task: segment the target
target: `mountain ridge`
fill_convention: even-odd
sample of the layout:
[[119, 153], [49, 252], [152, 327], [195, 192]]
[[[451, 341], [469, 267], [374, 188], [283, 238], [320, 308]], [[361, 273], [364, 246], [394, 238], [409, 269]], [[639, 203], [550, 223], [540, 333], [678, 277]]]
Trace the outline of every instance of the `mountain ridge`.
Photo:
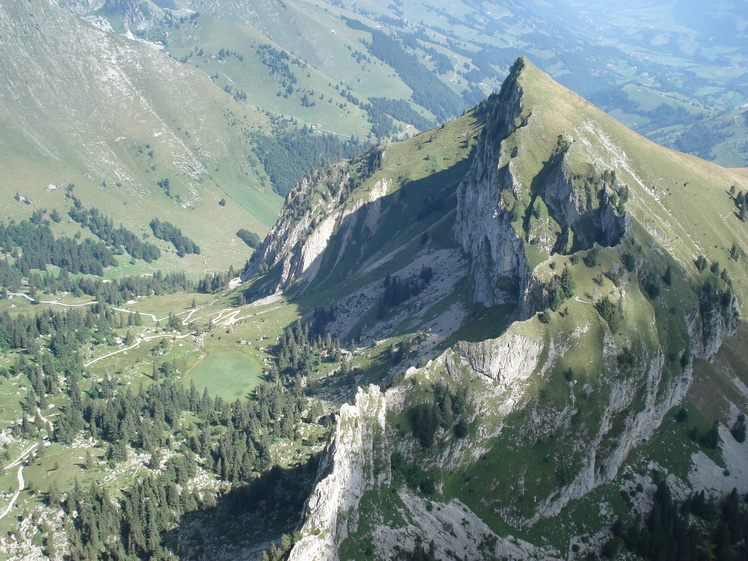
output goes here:
[[[726, 195], [732, 185], [741, 186], [748, 176], [748, 171], [738, 168], [722, 168], [706, 161], [659, 146], [607, 116], [585, 100], [553, 81], [522, 56], [515, 65], [500, 93], [483, 104], [479, 112], [489, 111], [490, 116], [484, 127], [484, 136], [491, 128], [502, 131], [497, 138], [480, 146], [481, 150], [494, 152], [498, 157], [494, 156], [490, 168], [472, 170], [467, 176], [502, 184], [501, 193], [512, 193], [514, 203], [522, 203], [528, 211], [530, 200], [522, 201], [518, 191], [517, 182], [533, 189], [532, 184], [540, 174], [545, 178], [554, 173], [550, 183], [554, 189], [565, 188], [567, 196], [573, 195], [573, 207], [556, 210], [561, 221], [568, 220], [570, 215], [579, 222], [584, 203], [570, 184], [570, 174], [578, 174], [579, 170], [570, 170], [579, 160], [584, 172], [595, 173], [595, 167], [611, 168], [630, 182], [637, 185], [661, 208], [667, 208], [660, 199], [674, 186], [648, 185], [634, 166], [643, 166], [648, 175], [652, 175], [651, 169], [647, 169], [650, 158], [632, 158], [626, 155], [628, 146], [616, 144], [613, 138], [630, 145], [644, 144], [638, 151], [656, 150], [659, 158], [676, 168], [706, 167], [709, 171], [702, 176], [724, 183]], [[393, 145], [384, 144], [353, 164], [359, 175], [353, 180], [343, 164], [328, 170], [339, 184], [333, 202], [325, 201], [327, 207], [347, 201], [347, 195], [341, 186], [346, 183], [365, 181], [375, 173]], [[284, 235], [270, 234], [247, 265], [245, 279], [256, 273], [260, 263], [272, 268], [292, 252], [303, 239], [304, 234], [297, 231], [283, 249], [278, 246]], [[528, 101], [522, 100], [526, 87], [518, 82], [518, 76], [522, 73], [524, 82], [542, 80], [541, 95], [554, 96], [553, 117], [547, 109], [540, 128], [547, 129], [549, 124], [555, 128], [555, 133], [545, 130], [524, 132], [543, 103], [536, 96]], [[313, 187], [315, 176], [306, 180], [289, 196], [285, 212], [295, 215], [299, 213], [295, 199], [302, 200]], [[609, 226], [612, 230], [598, 231], [599, 239], [607, 245], [613, 244], [629, 226], [612, 219], [602, 217], [597, 220], [618, 222]], [[374, 203], [397, 187], [388, 177], [368, 188], [370, 203]], [[284, 267], [284, 274], [278, 286], [285, 288], [303, 276], [312, 259], [293, 274], [289, 262]], [[562, 119], [565, 114], [583, 115], [586, 119], [591, 111], [592, 122], [608, 123], [613, 133], [605, 128], [594, 125], [578, 124]], [[590, 249], [597, 238], [580, 231], [583, 236], [582, 245], [571, 243], [567, 250]], [[505, 211], [511, 210], [505, 200], [492, 201], [489, 206], [483, 199], [472, 206], [493, 209], [496, 204]], [[463, 187], [458, 198], [457, 212], [465, 214], [467, 187]], [[311, 219], [294, 223], [309, 235], [314, 231]], [[545, 253], [556, 253], [559, 240], [545, 241]], [[688, 235], [682, 235], [691, 250], [690, 258], [695, 260], [697, 247]], [[482, 250], [476, 247], [468, 251], [470, 240], [462, 239], [463, 249], [477, 256]], [[288, 217], [279, 219], [274, 232], [291, 224], [292, 220]], [[617, 193], [606, 183], [603, 196], [615, 195], [614, 200], [620, 200]], [[506, 145], [501, 143], [516, 132], [520, 139]], [[470, 229], [459, 223], [453, 227], [456, 234]], [[720, 208], [730, 208], [730, 196], [724, 196]], [[333, 232], [328, 222], [323, 238], [328, 239]], [[685, 230], [677, 223], [673, 223], [671, 228], [685, 234]], [[694, 197], [693, 189], [688, 189], [688, 185], [682, 185], [682, 190]], [[529, 152], [521, 155], [519, 168], [515, 162], [520, 150]], [[575, 139], [568, 133], [570, 128], [579, 138]], [[614, 209], [607, 199], [604, 208]], [[484, 107], [497, 107], [495, 113]], [[297, 256], [289, 258], [295, 262], [300, 261]], [[535, 197], [536, 193], [530, 193], [528, 199]], [[318, 248], [309, 254], [318, 254]], [[514, 111], [505, 116], [504, 111]], [[483, 154], [485, 161], [490, 157]]]
[[[747, 187], [743, 170], [728, 170], [657, 146], [614, 121], [580, 97], [559, 86], [526, 59], [518, 59], [501, 91], [463, 118], [398, 145], [386, 145], [330, 174], [342, 185], [361, 170], [347, 196], [325, 201], [325, 173], [289, 194], [286, 210], [304, 226], [289, 238], [284, 214], [251, 261], [244, 278], [252, 277], [267, 256], [267, 291], [281, 288], [301, 302], [325, 303], [335, 293], [337, 321], [348, 326], [349, 302], [357, 302], [353, 314], [363, 316], [356, 328], [332, 333], [368, 344], [403, 335], [417, 349], [395, 370], [405, 377], [385, 378], [389, 390], [359, 389], [354, 407], [342, 410], [323, 470], [291, 558], [392, 557], [399, 548], [414, 552], [414, 541], [433, 539], [437, 559], [460, 546], [466, 559], [500, 558], [503, 554], [566, 559], [568, 543], [540, 552], [540, 540], [518, 547], [540, 527], [557, 526], [591, 495], [609, 490], [631, 466], [630, 459], [656, 437], [671, 410], [685, 400], [694, 376], [694, 361], [714, 357], [726, 336], [734, 335], [745, 296], [744, 261], [721, 257], [748, 241], [732, 194]], [[408, 197], [407, 169], [398, 170], [398, 153], [427, 151], [413, 167], [432, 161], [445, 141], [465, 133], [472, 118], [473, 137], [456, 156], [464, 162], [433, 211], [439, 182], [426, 179], [421, 208], [432, 221], [422, 226]], [[430, 530], [428, 509], [450, 509], [451, 500], [460, 509], [468, 509], [468, 527], [484, 545]], [[469, 288], [462, 299], [446, 296], [433, 301], [437, 286], [412, 284], [427, 266], [435, 279], [456, 278]], [[465, 409], [436, 415], [442, 420], [425, 436], [418, 412], [443, 407], [445, 393], [453, 404], [463, 390]], [[388, 304], [386, 275], [416, 287], [405, 301]], [[598, 523], [592, 541], [572, 558], [600, 549], [609, 527]], [[382, 229], [406, 206], [399, 231], [424, 232], [421, 240]], [[368, 277], [349, 268], [352, 251], [374, 266]], [[452, 319], [446, 333], [430, 329], [419, 318]], [[498, 471], [504, 451], [512, 450], [535, 466], [511, 462]], [[414, 490], [406, 481], [413, 469], [432, 482]], [[711, 227], [717, 248], [703, 248], [698, 236]], [[463, 257], [441, 269], [437, 266], [439, 251]], [[322, 269], [338, 289], [325, 288], [315, 279]], [[689, 474], [671, 472], [684, 488], [694, 484]], [[695, 263], [704, 250], [713, 266], [705, 271]], [[545, 468], [534, 450], [544, 450], [554, 467]], [[476, 485], [497, 491], [475, 497], [470, 491]], [[490, 335], [483, 317], [504, 327]], [[681, 198], [701, 195], [699, 206]], [[294, 196], [312, 204], [292, 207]], [[459, 342], [472, 329], [474, 342]], [[394, 507], [407, 521], [390, 517]], [[458, 436], [457, 423], [470, 428]], [[249, 290], [263, 287], [260, 277]]]

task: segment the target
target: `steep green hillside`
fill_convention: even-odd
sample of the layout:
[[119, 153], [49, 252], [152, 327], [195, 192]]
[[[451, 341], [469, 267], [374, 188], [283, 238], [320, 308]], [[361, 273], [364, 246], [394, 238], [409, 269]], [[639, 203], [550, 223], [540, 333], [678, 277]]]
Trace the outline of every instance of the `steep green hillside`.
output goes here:
[[[233, 235], [241, 226], [263, 235], [274, 222], [280, 203], [257, 162], [250, 157], [250, 134], [268, 126], [267, 117], [245, 103], [240, 103], [215, 87], [205, 75], [178, 63], [148, 44], [104, 33], [47, 2], [8, 2], [0, 10], [0, 24], [7, 47], [0, 62], [4, 79], [0, 91], [2, 111], [0, 176], [6, 191], [0, 206], [5, 217], [21, 218], [39, 209], [56, 210], [65, 217], [69, 203], [63, 196], [71, 183], [85, 207], [96, 207], [139, 234], [150, 235], [148, 223], [154, 217], [174, 223], [203, 246], [203, 256], [181, 259], [166, 255], [158, 262], [159, 268], [201, 272], [208, 268], [225, 268], [246, 258], [249, 249]], [[70, 235], [75, 231], [63, 223], [57, 229]], [[29, 204], [13, 199], [15, 192]]]
[[344, 92], [338, 82], [309, 63], [306, 58], [300, 59], [252, 28], [227, 22], [204, 13], [176, 24], [164, 33], [171, 54], [180, 60], [205, 71], [220, 87], [239, 98], [245, 98], [255, 105], [275, 115], [293, 116], [305, 125], [317, 124], [323, 129], [345, 136], [367, 137], [371, 126], [367, 113], [340, 95]]

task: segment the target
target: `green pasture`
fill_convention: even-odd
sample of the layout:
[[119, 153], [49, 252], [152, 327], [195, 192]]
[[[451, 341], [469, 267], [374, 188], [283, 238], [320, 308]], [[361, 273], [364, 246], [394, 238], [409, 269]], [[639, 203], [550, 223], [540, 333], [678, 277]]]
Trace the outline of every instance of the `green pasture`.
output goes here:
[[191, 369], [183, 379], [183, 384], [188, 385], [194, 382], [199, 391], [207, 389], [210, 394], [221, 398], [227, 401], [233, 401], [244, 398], [256, 385], [262, 381], [262, 367], [256, 356], [251, 355], [239, 349], [216, 347], [207, 352], [205, 356], [195, 367]]

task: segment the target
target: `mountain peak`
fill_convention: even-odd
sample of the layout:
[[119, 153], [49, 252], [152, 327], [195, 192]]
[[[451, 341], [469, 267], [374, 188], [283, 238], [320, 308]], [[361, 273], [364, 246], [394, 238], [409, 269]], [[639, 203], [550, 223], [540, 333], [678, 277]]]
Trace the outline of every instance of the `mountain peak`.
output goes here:
[[[601, 488], [618, 496], [617, 475], [640, 467], [627, 459], [634, 448], [647, 449], [673, 406], [683, 401], [694, 377], [695, 359], [710, 359], [737, 326], [737, 302], [746, 297], [745, 264], [729, 254], [748, 244], [745, 226], [736, 215], [733, 193], [748, 188], [744, 175], [656, 145], [631, 131], [521, 57], [516, 60], [500, 91], [461, 119], [403, 142], [391, 145], [320, 179], [334, 184], [344, 177], [353, 190], [336, 205], [326, 196], [317, 197], [320, 214], [309, 211], [277, 226], [270, 238], [278, 243], [285, 234], [287, 257], [274, 263], [269, 278], [290, 280], [287, 286], [318, 304], [336, 305], [335, 336], [375, 342], [401, 336], [418, 346], [420, 357], [436, 358], [405, 370], [405, 384], [397, 381], [386, 391], [359, 392], [356, 429], [341, 414], [332, 466], [308, 504], [307, 519], [293, 558], [309, 558], [314, 550], [343, 551], [369, 539], [376, 558], [392, 558], [405, 544], [401, 526], [387, 519], [393, 499], [413, 523], [406, 535], [429, 535], [437, 559], [463, 546], [463, 559], [505, 558], [510, 544], [501, 540], [507, 524], [515, 530], [567, 526], [568, 506]], [[459, 499], [461, 524], [496, 532], [490, 556], [448, 530], [432, 530], [421, 522], [452, 505]], [[465, 388], [464, 434], [449, 422], [421, 434], [423, 412], [455, 403], [448, 388]], [[397, 478], [417, 467], [434, 479], [421, 502]], [[374, 531], [349, 523], [361, 500], [385, 522]], [[517, 558], [562, 558], [560, 553], [540, 551], [508, 555]], [[463, 150], [465, 157], [437, 169], [434, 162], [445, 162], [450, 151]], [[293, 276], [297, 263], [307, 263], [312, 274]], [[290, 224], [304, 224], [304, 233], [284, 234]], [[543, 465], [565, 466], [548, 478]], [[507, 449], [523, 460], [508, 462]], [[359, 404], [378, 404], [366, 414]], [[696, 267], [695, 257], [713, 265]], [[347, 446], [348, 435], [361, 447]]]

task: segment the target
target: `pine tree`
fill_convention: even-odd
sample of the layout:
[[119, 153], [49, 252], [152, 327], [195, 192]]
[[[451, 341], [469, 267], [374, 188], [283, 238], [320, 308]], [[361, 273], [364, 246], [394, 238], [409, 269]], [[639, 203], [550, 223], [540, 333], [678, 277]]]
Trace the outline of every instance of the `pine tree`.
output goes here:
[[570, 267], [565, 267], [563, 272], [561, 276], [560, 284], [565, 298], [571, 298], [574, 294], [575, 288], [576, 288], [572, 273]]
[[669, 287], [672, 283], [672, 270], [670, 266], [668, 266], [665, 272], [662, 277], [663, 280]]
[[91, 450], [87, 450], [85, 456], [85, 466], [86, 470], [89, 470], [94, 468], [95, 467], [95, 463], [92, 455], [90, 451]]
[[695, 263], [696, 267], [697, 267], [698, 271], [702, 272], [706, 269], [708, 265], [708, 261], [707, 260], [703, 255], [699, 255]]
[[736, 421], [730, 429], [731, 433], [737, 442], [741, 443], [745, 442], [746, 438], [746, 420], [745, 415], [741, 413], [737, 417]]
[[57, 483], [55, 479], [53, 479], [49, 486], [47, 494], [47, 505], [53, 507], [59, 506], [61, 494], [58, 488]]

